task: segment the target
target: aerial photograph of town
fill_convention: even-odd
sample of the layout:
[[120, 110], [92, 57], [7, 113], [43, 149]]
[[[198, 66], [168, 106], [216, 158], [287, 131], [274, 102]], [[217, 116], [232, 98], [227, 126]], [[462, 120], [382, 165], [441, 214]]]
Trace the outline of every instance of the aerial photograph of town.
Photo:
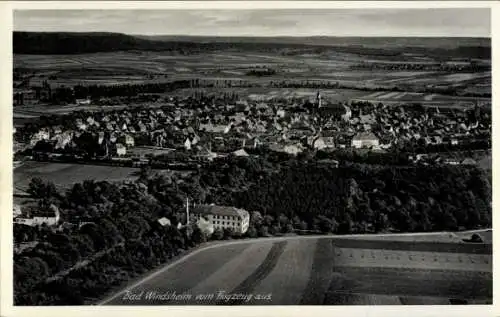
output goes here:
[[492, 237], [492, 68], [490, 8], [394, 9], [197, 9], [166, 10], [14, 10], [13, 15], [13, 302], [14, 306], [132, 305], [493, 305]]

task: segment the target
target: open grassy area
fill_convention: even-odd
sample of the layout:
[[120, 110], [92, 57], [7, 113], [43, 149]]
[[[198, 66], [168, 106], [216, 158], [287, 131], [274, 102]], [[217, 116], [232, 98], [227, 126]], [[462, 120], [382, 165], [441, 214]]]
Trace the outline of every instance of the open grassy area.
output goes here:
[[366, 93], [364, 95], [353, 97], [353, 99], [361, 101], [367, 101], [375, 103], [381, 102], [382, 103], [419, 103], [425, 105], [439, 105], [440, 107], [453, 106], [462, 107], [465, 105], [474, 106], [476, 101], [485, 102], [491, 102], [490, 98], [479, 98], [469, 97], [451, 96], [436, 94], [413, 93], [411, 92], [396, 92], [381, 91]]
[[112, 182], [114, 181], [133, 180], [138, 179], [137, 168], [107, 166], [103, 166], [76, 164], [50, 163], [42, 162], [25, 162], [23, 165], [15, 169], [13, 177], [14, 181], [14, 187], [17, 189], [27, 189], [32, 178], [39, 177], [43, 180], [53, 182], [58, 188], [63, 189], [71, 186], [75, 183], [80, 183], [86, 180], [94, 180], [99, 181], [104, 180]]

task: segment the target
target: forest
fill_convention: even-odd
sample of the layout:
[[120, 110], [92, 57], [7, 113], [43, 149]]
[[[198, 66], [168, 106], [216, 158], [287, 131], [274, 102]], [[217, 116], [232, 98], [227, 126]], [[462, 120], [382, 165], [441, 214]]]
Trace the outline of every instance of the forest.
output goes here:
[[[61, 211], [62, 223], [56, 230], [44, 226], [36, 228], [16, 224], [14, 230], [16, 244], [38, 241], [37, 246], [14, 255], [15, 305], [74, 305], [93, 302], [126, 283], [207, 240], [249, 238], [296, 233], [346, 234], [350, 233], [431, 231], [458, 230], [491, 227], [491, 185], [485, 172], [473, 166], [439, 166], [417, 167], [349, 163], [337, 167], [314, 157], [303, 155], [296, 158], [277, 153], [264, 153], [257, 157], [227, 157], [208, 165], [199, 171], [184, 177], [171, 173], [156, 173], [148, 167], [142, 167], [138, 181], [124, 184], [90, 181], [75, 185], [65, 192], [59, 192], [53, 184], [34, 178], [29, 186], [31, 195], [39, 199], [39, 210], [55, 204]], [[193, 224], [177, 229], [178, 222], [185, 224], [184, 204], [186, 196], [196, 203], [213, 203], [244, 208], [251, 213], [250, 227], [244, 235], [237, 235], [229, 230], [215, 232], [212, 236], [207, 236]], [[161, 226], [157, 220], [162, 217], [170, 218], [172, 226]]]
[[[426, 167], [378, 165], [358, 163], [344, 164], [337, 169], [331, 164], [312, 159], [299, 157], [282, 163], [278, 172], [266, 173], [266, 169], [258, 168], [259, 162], [243, 160], [235, 166], [231, 164], [226, 172], [236, 176], [221, 179], [222, 183], [214, 183], [216, 172], [209, 172], [207, 176], [202, 176], [202, 180], [216, 187], [227, 187], [223, 194], [208, 198], [216, 203], [235, 206], [249, 210], [256, 210], [275, 219], [301, 220], [301, 229], [308, 229], [324, 231], [326, 224], [330, 233], [357, 233], [395, 231], [403, 232], [453, 230], [486, 226], [491, 225], [491, 213], [489, 205], [491, 201], [491, 188], [486, 173], [475, 167], [430, 166]], [[269, 158], [276, 161], [282, 158]]]

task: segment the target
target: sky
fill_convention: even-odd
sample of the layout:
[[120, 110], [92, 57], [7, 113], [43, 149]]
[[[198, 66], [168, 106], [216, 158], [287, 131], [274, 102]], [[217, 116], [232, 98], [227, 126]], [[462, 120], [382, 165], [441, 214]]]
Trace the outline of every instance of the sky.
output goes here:
[[447, 9], [299, 9], [205, 10], [55, 10], [14, 10], [14, 31], [37, 31], [54, 32], [58, 31], [79, 32], [115, 32], [136, 35], [172, 35], [221, 36], [377, 36], [484, 37], [490, 37], [490, 10], [481, 8]]

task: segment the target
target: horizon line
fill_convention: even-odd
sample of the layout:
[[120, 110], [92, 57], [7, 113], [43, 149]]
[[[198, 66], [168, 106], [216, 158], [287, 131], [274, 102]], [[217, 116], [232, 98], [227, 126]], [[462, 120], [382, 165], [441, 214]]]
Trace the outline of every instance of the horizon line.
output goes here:
[[176, 34], [157, 34], [129, 33], [106, 31], [40, 31], [18, 30], [11, 30], [14, 32], [37, 33], [61, 33], [84, 34], [95, 34], [99, 33], [118, 34], [137, 37], [138, 36], [148, 36], [152, 37], [159, 36], [186, 37], [198, 37], [231, 38], [317, 38], [321, 37], [330, 38], [465, 38], [492, 39], [491, 35], [487, 36], [466, 36], [462, 35], [458, 36], [452, 35], [379, 35], [303, 35], [299, 36], [289, 35], [218, 35]]

